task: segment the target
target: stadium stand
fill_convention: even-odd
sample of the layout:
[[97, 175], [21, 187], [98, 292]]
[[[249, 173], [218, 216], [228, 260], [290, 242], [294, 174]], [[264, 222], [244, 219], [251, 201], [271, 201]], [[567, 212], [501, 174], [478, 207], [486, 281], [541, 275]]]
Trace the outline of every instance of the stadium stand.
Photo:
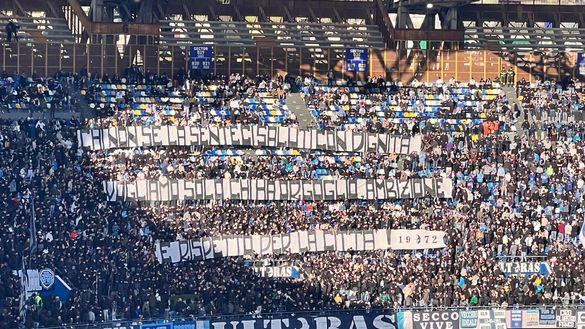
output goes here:
[[[14, 22], [20, 26], [18, 41], [1, 38], [0, 128], [0, 328], [174, 329], [241, 328], [537, 329], [582, 329], [585, 322], [585, 122], [583, 112], [582, 55], [572, 51], [579, 48], [582, 21], [573, 29], [560, 26], [561, 14], [584, 8], [572, 0], [525, 0], [512, 4], [495, 1], [448, 1], [428, 3], [419, 1], [224, 1], [118, 1], [60, 0], [47, 4], [10, 0], [10, 6], [0, 5], [0, 23]], [[213, 52], [204, 69], [193, 68], [192, 44]], [[513, 26], [511, 4], [531, 13], [527, 25]], [[286, 106], [291, 93], [299, 93], [307, 108]], [[316, 124], [301, 127], [295, 111], [306, 111]], [[490, 17], [497, 10], [508, 16], [494, 27]], [[404, 15], [426, 15], [421, 25]], [[468, 24], [471, 14], [478, 14], [473, 26]], [[353, 53], [367, 54], [354, 63]], [[57, 120], [55, 111], [68, 117]]]

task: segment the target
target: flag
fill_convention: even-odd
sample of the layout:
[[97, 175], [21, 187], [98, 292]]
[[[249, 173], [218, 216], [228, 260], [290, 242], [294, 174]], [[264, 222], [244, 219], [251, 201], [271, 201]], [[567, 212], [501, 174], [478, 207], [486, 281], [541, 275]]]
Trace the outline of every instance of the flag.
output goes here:
[[581, 228], [579, 236], [579, 240], [581, 244], [585, 246], [585, 222], [584, 222]]

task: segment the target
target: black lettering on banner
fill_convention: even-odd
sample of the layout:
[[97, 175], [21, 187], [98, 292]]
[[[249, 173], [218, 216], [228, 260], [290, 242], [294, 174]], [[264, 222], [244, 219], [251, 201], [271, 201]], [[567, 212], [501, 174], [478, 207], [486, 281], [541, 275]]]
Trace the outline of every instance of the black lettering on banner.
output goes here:
[[[117, 142], [110, 145], [113, 147], [118, 147], [122, 148], [129, 147], [129, 137], [127, 127], [123, 126], [119, 126], [118, 128], [117, 126]], [[137, 130], [137, 134], [139, 131], [141, 130]]]
[[423, 186], [423, 195], [424, 197], [429, 196], [434, 197], [436, 194], [436, 188], [434, 182], [436, 180], [432, 179], [424, 179], [422, 180]]
[[138, 133], [137, 133], [140, 128], [143, 128], [140, 126], [127, 126], [126, 129], [127, 129], [128, 141], [128, 147], [132, 148], [140, 146], [139, 143], [138, 137]]
[[214, 250], [213, 238], [211, 237], [205, 237], [199, 239], [202, 250], [202, 258], [205, 260], [212, 259], [215, 257]]
[[320, 252], [325, 250], [325, 239], [324, 235], [325, 231], [321, 230], [315, 230], [315, 239], [316, 249], [313, 251]]
[[176, 132], [173, 136], [169, 136], [170, 145], [183, 145], [181, 146], [187, 145], [186, 134], [185, 126], [178, 126], [174, 128], [176, 128]]
[[229, 134], [228, 129], [222, 128], [219, 129], [218, 137], [219, 135], [219, 145], [232, 145], [230, 140], [227, 138], [231, 137]]
[[313, 192], [314, 200], [319, 201], [323, 200], [324, 199], [323, 190], [323, 181], [321, 180], [313, 180]]
[[336, 151], [337, 151], [336, 142], [336, 135], [335, 131], [326, 131], [327, 141], [327, 150]]
[[182, 240], [180, 241], [175, 241], [178, 245], [179, 254], [180, 258], [180, 262], [192, 260], [190, 245], [190, 241], [186, 240]]
[[364, 250], [365, 248], [365, 243], [363, 233], [362, 231], [356, 231], [349, 233], [352, 234], [355, 236], [356, 246], [356, 250]]
[[298, 135], [299, 130], [296, 128], [289, 128], [287, 129], [288, 133], [288, 137], [287, 139], [288, 143], [288, 147], [293, 149], [297, 149], [299, 146], [299, 133]]
[[262, 235], [261, 238], [261, 250], [260, 255], [267, 255], [272, 254], [272, 240], [270, 235]]
[[276, 126], [275, 127], [277, 130], [276, 137], [277, 135], [277, 144], [279, 148], [291, 147], [290, 146], [290, 128], [286, 127]]
[[198, 179], [196, 180], [194, 180], [194, 186], [195, 198], [198, 200], [207, 200], [205, 199], [206, 195], [206, 191], [205, 184], [204, 180]]
[[149, 181], [147, 182], [148, 188], [148, 192], [149, 198], [150, 200], [154, 200], [169, 201], [167, 200], [161, 199], [159, 196], [159, 190], [158, 181]]
[[256, 187], [255, 188], [254, 200], [266, 200], [266, 181], [264, 180], [254, 180], [252, 185]]
[[107, 196], [106, 200], [109, 201], [116, 201], [116, 183], [112, 181], [103, 181], [102, 184], [104, 191], [105, 192]]
[[250, 200], [250, 199], [252, 196], [251, 185], [251, 181], [249, 180], [241, 180], [239, 184], [240, 186], [240, 193], [241, 195], [240, 200]]
[[422, 198], [424, 197], [423, 180], [418, 178], [417, 178], [409, 180], [412, 187], [412, 197], [415, 198]]
[[378, 138], [377, 143], [377, 152], [382, 154], [389, 153], [388, 150], [389, 136], [391, 135], [385, 134], [378, 134], [377, 137]]
[[155, 126], [153, 127], [152, 128], [152, 145], [155, 146], [160, 146], [163, 144], [162, 142], [161, 127], [159, 126]]
[[301, 181], [297, 180], [293, 180], [289, 181], [290, 190], [289, 192], [290, 200], [301, 200], [302, 194], [302, 190]]
[[178, 126], [168, 126], [166, 130], [166, 136], [168, 143], [168, 145], [172, 146], [177, 145], [177, 136]]
[[170, 183], [168, 179], [163, 179], [165, 180], [159, 180], [158, 185], [158, 197], [165, 201], [171, 201], [169, 187], [170, 189]]
[[386, 247], [387, 245], [389, 249], [392, 245], [391, 236], [391, 229], [387, 229], [386, 232]]
[[298, 233], [299, 245], [299, 253], [304, 253], [310, 251], [309, 246], [309, 238], [308, 236], [309, 232], [307, 231], [300, 231], [296, 233]]
[[248, 235], [249, 236], [242, 236], [242, 240], [244, 244], [243, 250], [245, 256], [250, 255], [250, 256], [254, 255], [254, 247], [252, 244], [252, 236]]
[[217, 127], [210, 127], [206, 129], [209, 133], [209, 145], [217, 146], [222, 145], [220, 139], [220, 134], [219, 130], [221, 130]]
[[357, 246], [357, 236], [352, 232], [348, 230], [342, 233], [344, 241], [344, 246], [346, 250], [346, 251], [351, 250], [356, 250]]
[[387, 195], [386, 188], [385, 180], [378, 179], [376, 180], [375, 181], [375, 190], [376, 198], [379, 199], [386, 199]]
[[299, 253], [300, 251], [300, 249], [299, 232], [292, 232], [287, 235], [290, 237], [290, 245], [288, 251], [290, 253]]
[[266, 180], [266, 187], [267, 199], [270, 200], [280, 200], [280, 198], [277, 198], [277, 185], [281, 185], [281, 181]]
[[178, 191], [179, 197], [177, 200], [179, 200], [196, 199], [195, 186], [195, 185], [194, 181], [187, 181], [183, 180], [178, 184], [179, 193]]
[[336, 246], [336, 250], [344, 252], [347, 251], [346, 249], [344, 237], [344, 233], [343, 232], [335, 231], [334, 234], [335, 234]]
[[220, 200], [224, 198], [225, 195], [229, 195], [228, 194], [224, 194], [223, 181], [224, 180], [218, 179], [217, 179], [213, 181], [214, 189], [214, 197], [216, 200]]
[[271, 147], [278, 147], [278, 127], [276, 126], [268, 126], [267, 129], [267, 145]]
[[214, 200], [215, 196], [215, 187], [214, 180], [209, 179], [205, 179], [207, 180], [204, 180], [205, 192], [205, 199], [203, 200]]
[[330, 201], [335, 200], [336, 195], [335, 182], [336, 181], [330, 180], [324, 180], [322, 181], [323, 187], [323, 198], [322, 200]]
[[297, 135], [298, 137], [298, 148], [303, 149], [307, 148], [306, 147], [306, 138], [305, 134], [306, 130], [304, 129], [298, 129]]
[[[108, 136], [107, 137], [108, 142], [107, 144], [117, 147], [119, 143], [118, 142], [118, 134], [117, 132], [119, 127], [110, 127], [112, 128], [102, 130], [103, 134]], [[104, 144], [106, 144], [105, 142], [104, 140]]]
[[217, 237], [213, 239], [213, 245], [215, 258], [222, 257], [227, 257], [228, 255], [228, 245], [229, 237]]
[[377, 150], [377, 143], [378, 139], [377, 135], [379, 134], [367, 133], [365, 133], [367, 143], [366, 144], [366, 148], [367, 152], [376, 152]]
[[268, 131], [266, 127], [262, 127], [258, 126], [254, 129], [256, 129], [256, 140], [257, 146], [264, 147], [269, 145], [267, 145], [268, 137]]
[[361, 152], [365, 149], [364, 144], [365, 143], [364, 138], [364, 134], [359, 132], [356, 132], [352, 131], [351, 134], [352, 142], [352, 146], [353, 146], [351, 151], [357, 152]]
[[358, 190], [358, 182], [355, 180], [346, 180], [347, 190], [347, 199], [350, 200], [354, 200], [359, 199]]
[[279, 199], [282, 200], [289, 200], [290, 181], [280, 181], [278, 185], [277, 184]]
[[347, 181], [345, 180], [336, 180], [334, 181], [337, 199], [342, 200], [347, 200]]
[[187, 127], [188, 131], [187, 142], [190, 143], [185, 145], [192, 146], [207, 146], [202, 143], [201, 138], [202, 131], [203, 130], [198, 127], [192, 126], [191, 127]]
[[125, 186], [125, 200], [131, 201], [135, 201], [136, 190], [136, 186], [135, 182], [133, 182], [129, 184], [124, 184]]
[[406, 199], [411, 197], [411, 188], [409, 180], [404, 180], [406, 181], [399, 181], [398, 186], [399, 184], [400, 190], [400, 198]]
[[[435, 180], [433, 180], [435, 184], [434, 185], [435, 193], [436, 197], [441, 198], [450, 198], [451, 196], [452, 195], [447, 195], [445, 185], [451, 182], [450, 180], [445, 180], [441, 178]], [[450, 191], [452, 187], [449, 187]]]
[[365, 230], [363, 232], [364, 250], [375, 250], [375, 238], [374, 231], [372, 230]]
[[398, 198], [399, 193], [398, 192], [398, 185], [397, 183], [398, 181], [394, 179], [385, 180], [386, 186], [387, 199], [394, 199]]
[[231, 127], [229, 130], [231, 145], [238, 145], [236, 146], [242, 145], [242, 128], [240, 127]]
[[171, 253], [173, 248], [170, 246], [176, 246], [176, 242], [162, 242], [157, 244], [158, 252], [160, 256], [160, 259], [162, 263], [173, 263], [173, 258]]
[[136, 195], [137, 201], [148, 201], [148, 194], [147, 181], [136, 181], [134, 182], [136, 189]]
[[407, 138], [403, 137], [401, 139], [400, 150], [399, 154], [409, 154], [411, 153], [410, 146], [410, 138], [406, 137]]
[[[146, 146], [150, 146], [153, 145], [152, 127], [142, 127], [142, 139], [141, 143]], [[127, 143], [127, 138], [126, 141]]]
[[335, 134], [337, 148], [335, 149], [338, 151], [347, 151], [347, 135], [345, 131], [336, 131]]
[[388, 152], [391, 153], [398, 153], [401, 137], [393, 135], [389, 135], [389, 148]]
[[303, 200], [314, 200], [313, 189], [313, 185], [312, 181], [308, 181], [304, 180], [305, 181], [301, 181], [303, 193]]
[[303, 148], [308, 149], [312, 149], [313, 141], [314, 143], [313, 136], [310, 130], [303, 130]]
[[101, 130], [93, 129], [95, 130], [90, 130], [91, 134], [92, 144], [92, 149], [97, 150], [101, 150], [105, 148], [103, 144], [103, 137], [102, 130]]
[[318, 251], [317, 246], [317, 240], [316, 231], [311, 231], [307, 232], [307, 241], [308, 251], [313, 252], [314, 252]]
[[243, 126], [239, 129], [241, 129], [241, 136], [242, 134], [241, 141], [241, 145], [245, 145], [256, 146], [254, 140], [254, 131], [252, 127], [250, 126]]
[[200, 239], [192, 239], [194, 240], [189, 240], [190, 244], [191, 256], [191, 260], [198, 261], [206, 260], [205, 259], [204, 254], [204, 250]]
[[372, 200], [373, 200], [377, 199], [376, 190], [377, 192], [376, 187], [377, 187], [376, 182], [374, 179], [366, 179], [365, 181], [366, 195], [365, 199]]
[[317, 141], [319, 131], [317, 130], [311, 129], [310, 131], [309, 129], [310, 140], [310, 144], [309, 148], [312, 149], [317, 149], [318, 139]]
[[317, 131], [316, 138], [316, 149], [323, 150], [327, 150], [327, 132], [323, 131]]
[[324, 231], [324, 250], [327, 251], [333, 251], [337, 250], [336, 247], [336, 236], [335, 232], [331, 231]]
[[272, 250], [274, 254], [282, 254], [282, 244], [281, 235], [272, 235], [271, 238]]
[[244, 238], [243, 236], [235, 235], [233, 237], [233, 241], [234, 241], [237, 248], [236, 255], [236, 256], [243, 255], [244, 249]]
[[291, 240], [291, 235], [289, 234], [280, 234], [281, 238], [282, 254], [286, 254], [290, 252]]

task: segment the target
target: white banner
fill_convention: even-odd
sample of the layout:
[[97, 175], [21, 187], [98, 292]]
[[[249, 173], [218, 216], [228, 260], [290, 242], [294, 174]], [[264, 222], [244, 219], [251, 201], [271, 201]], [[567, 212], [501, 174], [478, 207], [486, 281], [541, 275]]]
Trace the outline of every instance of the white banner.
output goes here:
[[585, 310], [580, 310], [578, 311], [577, 312], [577, 323], [576, 325], [577, 329], [585, 329]]
[[400, 229], [395, 229], [391, 231], [392, 249], [401, 250], [416, 250], [421, 249], [421, 246], [433, 246], [443, 243], [443, 235], [437, 233], [437, 231], [432, 231], [417, 229], [418, 230]]
[[[186, 261], [192, 261], [205, 260], [224, 257], [232, 257], [250, 255], [295, 254], [308, 252], [366, 250], [402, 249], [404, 244], [395, 241], [391, 230], [380, 229], [378, 230], [350, 231], [299, 231], [286, 234], [272, 235], [231, 236], [209, 237], [198, 239], [167, 242], [157, 242], [155, 252], [157, 259], [160, 263], [176, 263]], [[417, 232], [412, 237], [418, 235], [422, 237], [410, 242], [407, 249], [433, 249], [446, 247], [444, 242], [445, 232], [439, 231], [413, 230]], [[403, 233], [409, 230], [398, 230]]]
[[79, 145], [94, 150], [102, 150], [116, 148], [123, 148], [161, 146], [233, 146], [266, 147], [321, 150], [344, 152], [376, 152], [384, 154], [392, 153], [403, 154], [419, 153], [421, 149], [421, 137], [347, 131], [329, 131], [313, 129], [301, 129], [289, 127], [270, 126], [266, 127], [257, 126], [213, 127], [173, 126], [124, 126], [99, 129], [84, 129], [78, 131], [78, 137]]
[[261, 179], [251, 180], [234, 179], [182, 180], [163, 180], [141, 180], [127, 183], [114, 181], [107, 181], [103, 183], [104, 188], [108, 201], [166, 201], [189, 200], [324, 200], [328, 201], [361, 199], [366, 200], [409, 199], [429, 197], [438, 198], [452, 198], [453, 183], [451, 179], [443, 178], [410, 179], [404, 181], [393, 179], [358, 179], [302, 180], [265, 180]]

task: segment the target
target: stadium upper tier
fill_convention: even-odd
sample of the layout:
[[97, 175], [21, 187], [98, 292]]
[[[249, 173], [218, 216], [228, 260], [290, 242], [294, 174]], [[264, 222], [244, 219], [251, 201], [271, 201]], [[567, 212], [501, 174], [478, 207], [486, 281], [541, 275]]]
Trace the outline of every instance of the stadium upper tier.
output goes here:
[[283, 22], [275, 23], [265, 22], [253, 23], [249, 22], [219, 21], [179, 21], [165, 20], [160, 22], [161, 26], [160, 43], [172, 45], [185, 45], [203, 43], [211, 43], [218, 45], [248, 46], [253, 47], [263, 43], [274, 46], [305, 47], [335, 47], [340, 48], [362, 46], [360, 47], [384, 48], [384, 40], [377, 25], [359, 24], [317, 23], [303, 22], [293, 23]]

